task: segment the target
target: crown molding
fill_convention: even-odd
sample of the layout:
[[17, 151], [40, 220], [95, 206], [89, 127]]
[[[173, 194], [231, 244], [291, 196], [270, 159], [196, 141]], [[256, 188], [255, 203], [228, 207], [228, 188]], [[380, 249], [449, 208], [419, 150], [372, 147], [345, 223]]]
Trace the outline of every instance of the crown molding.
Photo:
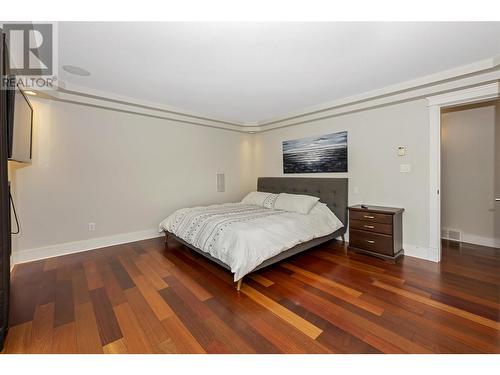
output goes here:
[[146, 101], [131, 97], [120, 95], [113, 93], [78, 86], [65, 81], [61, 81], [58, 87], [58, 91], [62, 93], [80, 96], [116, 104], [122, 104], [144, 109], [163, 112], [169, 115], [180, 116], [189, 118], [200, 121], [206, 121], [217, 124], [221, 124], [239, 127], [244, 127], [245, 125], [241, 123], [219, 119], [176, 108], [163, 104], [151, 101]]
[[60, 82], [57, 90], [49, 91], [39, 91], [38, 95], [42, 98], [145, 116], [189, 124], [245, 133], [258, 133], [280, 128], [298, 125], [329, 118], [418, 99], [422, 99], [459, 90], [500, 81], [500, 55], [492, 57], [470, 64], [364, 93], [291, 113], [272, 120], [247, 123], [233, 122], [209, 117], [167, 106], [162, 104], [119, 95], [112, 93], [81, 87], [64, 81]]
[[499, 82], [494, 82], [488, 84], [482, 85], [438, 95], [431, 96], [427, 98], [428, 106], [442, 106], [451, 107], [464, 104], [465, 103], [469, 104], [497, 98], [500, 92], [500, 86]]
[[151, 102], [141, 101], [131, 98], [80, 87], [64, 82], [59, 82], [59, 87], [55, 90], [37, 91], [38, 97], [57, 101], [88, 106], [96, 108], [112, 110], [132, 114], [184, 123], [194, 125], [221, 129], [245, 133], [257, 131], [256, 127], [246, 126], [241, 124], [215, 119], [194, 114]]
[[366, 92], [353, 96], [318, 105], [297, 111], [277, 118], [259, 122], [259, 125], [263, 127], [276, 123], [307, 116], [348, 105], [351, 105], [388, 96], [423, 87], [481, 72], [493, 69], [500, 64], [500, 54], [495, 57], [482, 60], [466, 65], [429, 75]]
[[496, 81], [500, 79], [500, 54], [494, 57], [456, 68], [371, 91], [307, 109], [299, 112], [291, 113], [287, 116], [259, 123], [262, 132], [279, 128], [297, 125], [347, 114], [427, 97], [436, 94]]
[[493, 57], [493, 62], [495, 66], [496, 66], [500, 65], [500, 54], [497, 55]]

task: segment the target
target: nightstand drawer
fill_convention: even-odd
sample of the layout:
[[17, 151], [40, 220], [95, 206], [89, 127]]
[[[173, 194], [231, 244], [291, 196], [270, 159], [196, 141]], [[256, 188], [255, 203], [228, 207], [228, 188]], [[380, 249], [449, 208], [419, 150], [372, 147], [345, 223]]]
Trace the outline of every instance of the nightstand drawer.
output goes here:
[[374, 222], [385, 224], [392, 224], [393, 216], [394, 215], [388, 214], [375, 213], [368, 211], [365, 212], [361, 211], [350, 210], [349, 215], [350, 213], [350, 218], [354, 220], [358, 220]]
[[355, 220], [350, 219], [349, 224], [350, 228], [373, 232], [385, 234], [392, 235], [393, 231], [392, 224], [385, 224], [374, 222]]
[[349, 245], [355, 248], [372, 251], [378, 253], [389, 255], [393, 255], [393, 237], [391, 236], [380, 234], [368, 232], [367, 231], [351, 229], [349, 233], [350, 236], [349, 241]]

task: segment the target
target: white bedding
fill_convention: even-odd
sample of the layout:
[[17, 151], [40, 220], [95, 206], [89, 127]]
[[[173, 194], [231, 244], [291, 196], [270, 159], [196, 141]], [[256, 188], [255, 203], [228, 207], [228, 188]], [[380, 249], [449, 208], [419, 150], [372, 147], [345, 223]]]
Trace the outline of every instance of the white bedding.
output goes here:
[[319, 202], [308, 215], [277, 210], [241, 203], [230, 203], [219, 205], [179, 209], [163, 221], [160, 225], [160, 231], [167, 230], [195, 247], [204, 251], [229, 266], [234, 275], [234, 280], [237, 281], [250, 272], [264, 261], [300, 243], [330, 234], [344, 226], [341, 222], [325, 204]]

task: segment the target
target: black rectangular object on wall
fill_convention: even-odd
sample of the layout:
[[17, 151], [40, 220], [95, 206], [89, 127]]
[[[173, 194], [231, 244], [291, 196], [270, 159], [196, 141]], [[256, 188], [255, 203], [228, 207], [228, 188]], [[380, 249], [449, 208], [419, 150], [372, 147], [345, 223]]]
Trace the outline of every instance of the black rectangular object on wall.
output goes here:
[[[11, 238], [9, 189], [8, 178], [8, 145], [7, 112], [6, 90], [0, 90], [0, 351], [3, 350], [4, 342], [8, 327], [9, 305], [10, 275], [10, 266]], [[5, 35], [0, 28], [0, 76], [6, 76], [8, 72]]]

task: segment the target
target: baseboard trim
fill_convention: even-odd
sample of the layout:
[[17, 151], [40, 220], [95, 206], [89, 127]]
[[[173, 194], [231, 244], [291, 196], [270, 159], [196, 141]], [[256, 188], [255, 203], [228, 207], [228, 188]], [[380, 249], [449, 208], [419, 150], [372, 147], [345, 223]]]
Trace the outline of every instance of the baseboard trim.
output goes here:
[[452, 239], [444, 237], [441, 238], [443, 239], [458, 242], [466, 243], [483, 246], [487, 247], [500, 248], [500, 240], [493, 238], [484, 237], [471, 234], [464, 233], [462, 232], [461, 240], [459, 241]]
[[433, 249], [415, 245], [408, 244], [404, 244], [404, 255], [407, 256], [427, 260], [434, 262], [439, 262], [440, 258], [439, 249]]
[[132, 242], [158, 237], [162, 235], [157, 229], [147, 230], [121, 234], [79, 241], [71, 242], [25, 250], [18, 251], [14, 251], [11, 258], [12, 262], [11, 267], [18, 264], [28, 262], [81, 252], [91, 250]]
[[[120, 234], [104, 237], [72, 242], [62, 243], [60, 244], [13, 252], [11, 259], [11, 269], [18, 264], [39, 260], [86, 251], [93, 250], [105, 247], [128, 243], [163, 236], [157, 229], [147, 230]], [[435, 262], [439, 262], [439, 255], [437, 249], [431, 249], [419, 246], [408, 244], [404, 244], [404, 255], [427, 260]]]

